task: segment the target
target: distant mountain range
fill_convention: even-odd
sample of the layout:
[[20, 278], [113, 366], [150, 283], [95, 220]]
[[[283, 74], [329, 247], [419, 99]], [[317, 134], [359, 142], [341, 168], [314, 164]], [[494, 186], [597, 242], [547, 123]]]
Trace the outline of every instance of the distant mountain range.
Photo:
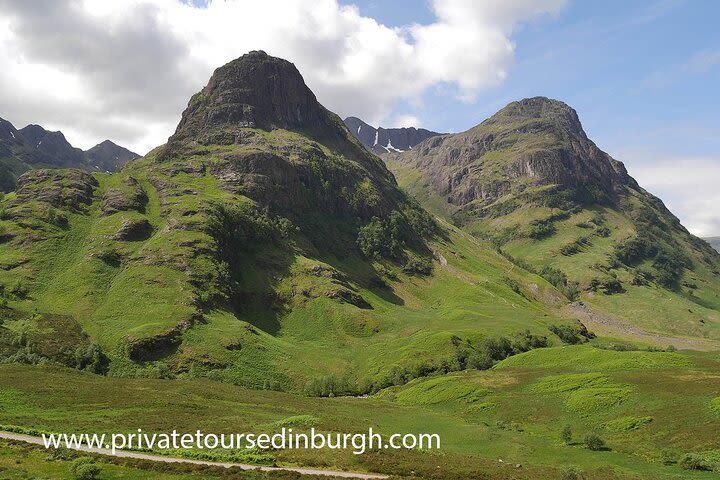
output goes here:
[[439, 133], [435, 132], [420, 128], [420, 129], [414, 127], [392, 128], [386, 129], [381, 127], [377, 128], [373, 127], [357, 117], [348, 117], [343, 121], [350, 131], [363, 145], [374, 153], [378, 154], [389, 153], [399, 153], [410, 149], [419, 143], [433, 136], [442, 135]]
[[86, 151], [72, 146], [66, 139], [62, 133], [49, 131], [38, 125], [32, 124], [18, 130], [10, 122], [0, 118], [0, 191], [8, 192], [15, 188], [17, 178], [26, 171], [37, 168], [79, 168], [90, 171], [113, 172], [129, 161], [141, 156], [108, 140], [107, 140]]
[[714, 248], [719, 252], [720, 252], [720, 236], [715, 236], [717, 237], [708, 237], [703, 239], [706, 241]]

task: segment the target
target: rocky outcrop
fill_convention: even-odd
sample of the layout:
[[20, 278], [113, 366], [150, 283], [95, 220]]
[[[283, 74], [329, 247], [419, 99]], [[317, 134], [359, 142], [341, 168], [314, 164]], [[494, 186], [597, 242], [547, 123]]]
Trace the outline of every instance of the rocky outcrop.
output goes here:
[[417, 145], [413, 150], [392, 156], [395, 161], [418, 169], [428, 178], [435, 192], [461, 208], [478, 201], [487, 206], [509, 193], [520, 193], [529, 186], [555, 185], [563, 189], [586, 189], [610, 199], [627, 187], [638, 188], [637, 184], [628, 174], [623, 164], [600, 150], [586, 135], [574, 110], [562, 102], [542, 97], [535, 97], [512, 103], [481, 124], [463, 133], [433, 137]]
[[79, 170], [72, 169], [66, 170], [38, 169], [27, 172], [17, 179], [16, 197], [8, 206], [21, 206], [32, 201], [44, 202], [56, 208], [66, 208], [75, 210], [84, 205], [89, 205], [92, 201], [94, 190], [98, 185], [97, 180], [89, 173]]
[[104, 214], [108, 215], [122, 211], [127, 211], [132, 210], [144, 213], [148, 200], [147, 194], [134, 177], [127, 177], [123, 180], [124, 188], [109, 188], [103, 196], [103, 204], [102, 209]]
[[[393, 177], [382, 162], [359, 144], [337, 116], [320, 105], [293, 64], [255, 50], [215, 70], [206, 87], [192, 97], [175, 132], [157, 157], [165, 169], [177, 168], [182, 158], [212, 156], [212, 161], [207, 162], [210, 172], [227, 191], [247, 196], [264, 206], [279, 210], [290, 217], [320, 212], [364, 218], [387, 215], [404, 199]], [[284, 131], [295, 134], [268, 135], [262, 132]]]
[[153, 230], [152, 226], [147, 219], [123, 219], [122, 225], [115, 234], [111, 237], [113, 240], [126, 241], [137, 241], [144, 240], [150, 237]]
[[411, 127], [393, 128], [373, 127], [357, 117], [347, 117], [344, 121], [351, 133], [369, 150], [378, 155], [388, 153], [397, 153], [409, 150], [421, 142], [429, 138], [440, 135], [439, 133], [420, 128]]

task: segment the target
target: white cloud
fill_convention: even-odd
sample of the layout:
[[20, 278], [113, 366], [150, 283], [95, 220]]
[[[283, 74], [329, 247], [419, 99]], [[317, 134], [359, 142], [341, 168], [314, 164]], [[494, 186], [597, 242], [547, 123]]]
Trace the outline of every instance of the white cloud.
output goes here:
[[40, 0], [31, 2], [7, 0], [0, 5], [0, 115], [22, 126], [30, 121], [63, 130], [71, 141], [85, 148], [107, 137], [142, 152], [166, 140], [191, 94], [203, 86], [215, 68], [255, 48], [293, 61], [323, 104], [341, 115], [354, 114], [375, 125], [390, 117], [398, 101], [415, 99], [433, 85], [450, 85], [456, 96], [471, 101], [480, 90], [502, 83], [513, 61], [512, 32], [521, 24], [543, 14], [560, 11], [566, 0], [435, 0], [432, 4], [437, 19], [431, 24], [392, 29], [362, 15], [355, 6], [339, 6], [335, 0], [210, 1], [204, 9], [179, 0]]
[[720, 167], [720, 157], [685, 157], [681, 156], [671, 157], [656, 153], [651, 150], [627, 151], [617, 158], [633, 159], [633, 163], [628, 166], [629, 171], [644, 188], [661, 198], [669, 209], [680, 218], [684, 226], [694, 234], [702, 237], [707, 236], [720, 235], [720, 218], [717, 214], [717, 209], [720, 204]]
[[393, 120], [389, 123], [388, 127], [393, 128], [411, 127], [420, 128], [421, 126], [421, 122], [419, 118], [415, 116], [406, 114], [401, 114], [396, 116], [395, 116]]

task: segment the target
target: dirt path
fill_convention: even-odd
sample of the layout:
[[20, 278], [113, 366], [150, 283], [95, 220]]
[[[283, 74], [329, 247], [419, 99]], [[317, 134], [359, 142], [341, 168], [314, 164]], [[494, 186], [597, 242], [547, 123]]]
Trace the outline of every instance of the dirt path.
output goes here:
[[586, 304], [576, 302], [568, 305], [565, 310], [571, 315], [577, 318], [591, 330], [605, 335], [626, 337], [630, 337], [635, 340], [655, 344], [661, 347], [672, 345], [679, 349], [699, 350], [706, 351], [720, 349], [720, 342], [698, 338], [683, 337], [657, 334], [640, 329], [608, 314], [594, 310]]
[[[146, 454], [128, 451], [117, 451], [113, 454], [109, 449], [105, 449], [84, 447], [80, 447], [75, 450], [103, 455], [137, 459], [168, 463], [184, 463], [200, 465], [217, 466], [227, 468], [235, 467], [244, 470], [279, 471], [283, 470], [295, 472], [304, 475], [314, 475], [343, 478], [360, 479], [385, 479], [389, 476], [377, 474], [369, 474], [354, 472], [335, 471], [306, 468], [290, 467], [280, 468], [246, 464], [215, 462]], [[21, 434], [0, 431], [0, 439], [11, 440], [44, 446], [42, 438]]]

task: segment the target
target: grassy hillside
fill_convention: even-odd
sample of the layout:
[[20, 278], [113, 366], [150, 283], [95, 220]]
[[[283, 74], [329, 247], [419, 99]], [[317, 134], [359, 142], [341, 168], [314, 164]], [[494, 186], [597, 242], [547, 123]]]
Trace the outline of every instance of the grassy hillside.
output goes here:
[[567, 311], [600, 333], [663, 345], [677, 343], [686, 348], [715, 348], [720, 332], [720, 256], [699, 239], [691, 235], [658, 199], [641, 188], [626, 172], [623, 165], [598, 149], [585, 135], [574, 111], [560, 102], [539, 97], [513, 103], [468, 132], [427, 140], [411, 152], [384, 157], [400, 184], [426, 208], [477, 237], [487, 239], [516, 264], [544, 276], [579, 302]]
[[[255, 51], [218, 69], [204, 89], [192, 98], [170, 142], [110, 175], [73, 170], [31, 170], [18, 178], [16, 190], [0, 198], [0, 424], [17, 430], [106, 432], [173, 429], [216, 433], [272, 430], [286, 425], [335, 432], [360, 432], [371, 426], [385, 433], [428, 432], [442, 435], [442, 452], [373, 451], [357, 457], [349, 451], [176, 452], [235, 461], [342, 468], [435, 479], [496, 478], [540, 479], [710, 478], [718, 463], [716, 355], [702, 351], [720, 346], [718, 255], [687, 233], [661, 203], [627, 178], [622, 167], [581, 137], [563, 138], [555, 149], [547, 123], [526, 121], [491, 122], [486, 143], [470, 141], [462, 152], [498, 141], [501, 147], [471, 160], [472, 168], [498, 181], [486, 196], [475, 183], [441, 195], [426, 171], [402, 159], [388, 160], [401, 184], [437, 217], [433, 217], [399, 186], [384, 164], [355, 141], [338, 117], [321, 106], [291, 63]], [[20, 447], [0, 443], [0, 470], [13, 476], [64, 475], [67, 458], [40, 463], [34, 450], [12, 465]], [[107, 465], [113, 475], [147, 479], [151, 465]], [[579, 178], [568, 177], [565, 150], [588, 153]], [[440, 136], [431, 157], [457, 157], [452, 137]], [[572, 111], [550, 109], [552, 119], [579, 136]], [[169, 469], [166, 478], [181, 478], [188, 471]], [[541, 172], [539, 183], [521, 173]], [[203, 470], [203, 479], [224, 474]], [[548, 175], [567, 183], [548, 183]]]
[[[694, 461], [715, 469], [719, 448], [715, 434], [718, 419], [715, 405], [719, 387], [716, 376], [717, 360], [709, 354], [610, 350], [603, 344], [540, 349], [512, 357], [486, 372], [476, 370], [413, 380], [405, 386], [388, 388], [367, 399], [349, 398], [319, 399], [217, 384], [203, 380], [179, 381], [133, 379], [107, 379], [84, 373], [48, 367], [0, 366], [0, 403], [3, 423], [44, 431], [133, 431], [139, 425], [160, 432], [174, 428], [220, 433], [272, 431], [290, 423], [299, 430], [313, 426], [322, 431], [363, 431], [370, 426], [385, 435], [396, 432], [432, 432], [442, 435], [442, 452], [370, 452], [358, 456], [346, 451], [276, 451], [248, 457], [246, 453], [215, 451], [215, 459], [249, 460], [403, 474], [412, 470], [424, 478], [508, 478], [563, 478], [569, 471], [582, 472], [585, 478], [712, 478], [717, 473], [689, 470]], [[597, 434], [606, 444], [597, 452], [583, 446], [587, 434]], [[567, 442], [560, 437], [567, 425], [572, 435]], [[123, 391], [123, 404], [114, 402], [118, 391]]]
[[[334, 374], [356, 386], [388, 381], [394, 371], [436, 366], [454, 360], [455, 336], [465, 342], [489, 336], [510, 336], [528, 329], [534, 334], [553, 337], [547, 325], [560, 322], [561, 295], [541, 277], [520, 270], [488, 246], [451, 229], [428, 244], [435, 256], [429, 274], [419, 274], [391, 261], [368, 262], [356, 254], [342, 258], [303, 248], [308, 241], [296, 233], [276, 244], [254, 246], [252, 254], [240, 259], [242, 273], [235, 288], [247, 303], [240, 309], [223, 300], [223, 273], [216, 255], [217, 244], [208, 232], [188, 226], [208, 222], [207, 204], [217, 200], [250, 204], [248, 197], [232, 196], [218, 187], [215, 178], [181, 173], [171, 177], [161, 172], [174, 167], [166, 164], [156, 171], [151, 158], [133, 164], [120, 175], [81, 176], [78, 182], [96, 183], [86, 205], [52, 207], [45, 202], [13, 203], [13, 196], [6, 198], [4, 227], [8, 240], [0, 246], [0, 278], [12, 311], [6, 310], [3, 331], [32, 339], [33, 333], [49, 315], [63, 315], [67, 322], [81, 326], [89, 344], [97, 344], [110, 359], [110, 373], [156, 375], [157, 365], [179, 374], [216, 378], [243, 385], [302, 390], [310, 380]], [[141, 208], [116, 211], [111, 207], [136, 196], [147, 199]], [[127, 225], [150, 225], [134, 237], [126, 238], [118, 231], [134, 231]], [[193, 195], [172, 195], [192, 186]], [[68, 182], [61, 171], [53, 182]], [[192, 168], [188, 161], [175, 168]]]

